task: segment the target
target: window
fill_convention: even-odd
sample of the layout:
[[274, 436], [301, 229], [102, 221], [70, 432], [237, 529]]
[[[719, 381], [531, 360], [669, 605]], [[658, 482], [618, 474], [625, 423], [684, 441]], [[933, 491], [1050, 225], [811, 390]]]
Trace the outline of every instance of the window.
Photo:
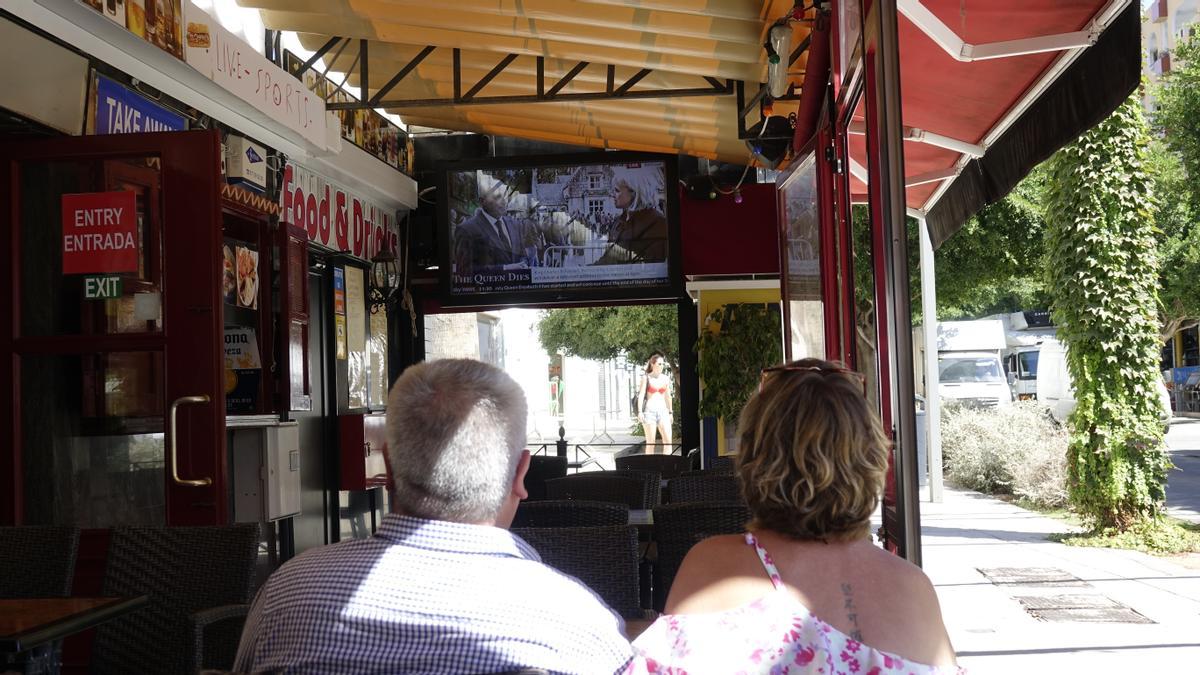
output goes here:
[[976, 358], [966, 357], [954, 358], [939, 358], [939, 382], [946, 383], [968, 383], [1005, 382], [1004, 378], [1000, 371], [999, 362], [994, 358]]
[[587, 205], [588, 215], [601, 215], [604, 210], [604, 200], [592, 198], [593, 199], [588, 199]]
[[603, 181], [603, 174], [593, 173], [588, 175], [588, 188], [594, 190], [604, 188]]
[[1035, 380], [1036, 378], [1040, 351], [1019, 352], [1018, 357], [1020, 365], [1018, 375], [1019, 379], [1024, 380]]

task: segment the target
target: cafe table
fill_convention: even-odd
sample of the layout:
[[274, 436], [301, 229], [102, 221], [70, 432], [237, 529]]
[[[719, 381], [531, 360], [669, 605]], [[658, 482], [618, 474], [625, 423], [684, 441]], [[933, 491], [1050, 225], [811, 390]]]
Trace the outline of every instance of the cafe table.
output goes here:
[[148, 596], [133, 597], [97, 597], [0, 599], [0, 668], [16, 669], [20, 672], [57, 672], [57, 663], [47, 663], [54, 660], [53, 643], [138, 609], [148, 601]]

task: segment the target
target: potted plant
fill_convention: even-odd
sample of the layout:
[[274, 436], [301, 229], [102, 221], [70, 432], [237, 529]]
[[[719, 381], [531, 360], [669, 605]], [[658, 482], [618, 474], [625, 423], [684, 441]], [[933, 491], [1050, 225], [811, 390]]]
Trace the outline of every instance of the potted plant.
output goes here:
[[708, 314], [696, 345], [698, 374], [702, 382], [702, 393], [699, 410], [701, 416], [723, 419], [730, 450], [734, 450], [732, 441], [735, 437], [736, 422], [744, 405], [757, 389], [762, 369], [780, 363], [782, 359], [781, 320], [777, 305], [760, 303], [738, 303], [721, 306]]

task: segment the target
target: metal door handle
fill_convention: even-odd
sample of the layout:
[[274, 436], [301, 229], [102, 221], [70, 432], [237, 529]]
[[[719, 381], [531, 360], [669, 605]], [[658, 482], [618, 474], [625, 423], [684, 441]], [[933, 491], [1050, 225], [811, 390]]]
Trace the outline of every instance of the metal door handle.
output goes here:
[[169, 425], [168, 440], [168, 446], [170, 457], [173, 482], [179, 485], [198, 487], [212, 485], [212, 479], [207, 477], [198, 479], [185, 479], [180, 477], [178, 470], [177, 443], [176, 437], [177, 423], [177, 410], [182, 405], [208, 403], [212, 400], [208, 395], [197, 395], [193, 396], [183, 396], [173, 401], [169, 406], [168, 421]]

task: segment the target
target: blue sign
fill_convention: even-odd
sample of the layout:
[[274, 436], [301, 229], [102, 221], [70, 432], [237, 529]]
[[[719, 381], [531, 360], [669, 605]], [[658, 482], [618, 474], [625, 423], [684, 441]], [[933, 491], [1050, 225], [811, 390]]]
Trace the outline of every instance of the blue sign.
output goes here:
[[169, 110], [118, 83], [97, 73], [96, 78], [96, 91], [95, 134], [99, 135], [167, 131], [180, 131], [186, 129], [186, 120], [184, 116]]

